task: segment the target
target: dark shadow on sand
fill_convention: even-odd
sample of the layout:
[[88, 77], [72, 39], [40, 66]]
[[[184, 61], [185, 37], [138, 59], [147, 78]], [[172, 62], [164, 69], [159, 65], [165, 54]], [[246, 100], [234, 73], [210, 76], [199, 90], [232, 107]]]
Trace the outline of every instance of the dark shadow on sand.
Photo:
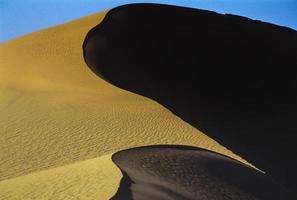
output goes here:
[[286, 190], [272, 180], [272, 178], [241, 163], [228, 157], [212, 152], [198, 148], [185, 146], [167, 145], [157, 145], [155, 146], [140, 147], [122, 151], [115, 153], [112, 157], [113, 162], [121, 169], [123, 176], [118, 192], [111, 200], [128, 200], [132, 199], [137, 200], [197, 200], [250, 200], [254, 199], [269, 200], [289, 200], [294, 198], [289, 196]]
[[153, 99], [166, 107], [180, 117], [269, 174], [278, 181], [293, 191], [297, 191], [296, 127], [297, 99], [297, 32], [291, 29], [232, 15], [223, 15], [212, 12], [194, 9], [153, 4], [133, 4], [118, 7], [109, 11], [102, 23], [91, 30], [87, 35], [83, 45], [85, 61], [94, 72], [116, 86]]

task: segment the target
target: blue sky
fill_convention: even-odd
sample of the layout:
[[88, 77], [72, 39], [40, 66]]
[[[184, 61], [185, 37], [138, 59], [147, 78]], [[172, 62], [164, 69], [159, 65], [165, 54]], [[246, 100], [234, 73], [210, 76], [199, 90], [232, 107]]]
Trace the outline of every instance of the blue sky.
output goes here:
[[0, 0], [0, 43], [32, 32], [69, 21], [114, 7], [122, 4], [138, 2], [150, 2], [170, 4], [212, 10], [221, 13], [228, 13], [240, 15], [284, 26], [290, 27], [297, 30], [297, 0], [146, 0], [148, 1], [142, 0]]

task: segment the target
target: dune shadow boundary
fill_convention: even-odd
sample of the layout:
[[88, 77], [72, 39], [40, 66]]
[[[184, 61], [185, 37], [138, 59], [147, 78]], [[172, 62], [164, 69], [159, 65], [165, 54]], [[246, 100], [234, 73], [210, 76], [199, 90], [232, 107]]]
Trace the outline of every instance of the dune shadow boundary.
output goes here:
[[83, 45], [84, 59], [92, 71], [112, 84], [123, 89], [148, 97], [160, 103], [181, 118], [256, 166], [269, 174], [279, 182], [293, 191], [297, 191], [295, 182], [297, 178], [296, 142], [297, 84], [297, 32], [291, 29], [234, 15], [222, 15], [214, 12], [174, 6], [155, 4], [129, 4], [112, 9], [107, 14], [102, 23], [90, 30], [86, 37]]

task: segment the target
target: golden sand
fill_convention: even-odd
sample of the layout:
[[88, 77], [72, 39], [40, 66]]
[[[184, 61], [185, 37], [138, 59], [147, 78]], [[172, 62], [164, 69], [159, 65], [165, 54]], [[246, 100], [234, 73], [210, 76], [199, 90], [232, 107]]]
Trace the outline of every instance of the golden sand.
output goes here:
[[33, 199], [40, 200], [47, 199], [58, 200], [71, 199], [75, 200], [79, 199], [83, 200], [96, 199], [109, 199], [116, 192], [117, 188], [115, 187], [118, 183], [121, 176], [120, 172], [111, 160], [110, 155], [97, 158], [72, 164], [57, 168], [55, 168], [10, 179], [0, 182], [0, 199], [23, 200], [29, 200]]
[[109, 156], [104, 156], [123, 149], [139, 146], [154, 144], [183, 144], [197, 146], [219, 152], [245, 162], [240, 158], [179, 118], [175, 116], [169, 111], [152, 100], [122, 90], [110, 85], [93, 74], [87, 67], [83, 60], [81, 47], [86, 33], [103, 19], [105, 12], [87, 17], [62, 25], [27, 35], [0, 45], [0, 158], [0, 199], [41, 200], [58, 199], [107, 199], [113, 195], [117, 188], [121, 177], [119, 170], [112, 163]]

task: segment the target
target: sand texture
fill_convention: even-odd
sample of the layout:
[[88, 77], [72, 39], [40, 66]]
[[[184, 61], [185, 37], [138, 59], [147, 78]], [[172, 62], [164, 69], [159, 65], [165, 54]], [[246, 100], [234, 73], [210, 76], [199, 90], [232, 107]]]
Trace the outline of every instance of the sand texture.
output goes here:
[[156, 146], [140, 147], [118, 152], [113, 155], [112, 159], [121, 170], [124, 176], [121, 182], [120, 187], [116, 194], [112, 200], [132, 199], [135, 200], [214, 200], [282, 200], [291, 200], [295, 199], [288, 191], [274, 181], [271, 177], [230, 158], [216, 153], [193, 147], [177, 145], [154, 145]]
[[90, 71], [83, 60], [82, 44], [88, 31], [99, 23], [106, 13], [101, 13], [62, 25], [41, 31], [1, 44], [0, 49], [0, 169], [0, 200], [29, 200], [34, 199], [43, 200], [76, 199], [99, 200], [109, 199], [117, 189], [121, 176], [119, 170], [113, 165], [108, 156], [104, 157], [120, 150], [138, 146], [154, 144], [185, 144], [213, 150], [245, 162], [239, 157], [185, 122], [157, 103], [151, 100], [114, 87], [99, 78]]
[[84, 43], [84, 57], [88, 65], [98, 76], [119, 87], [155, 100], [181, 118], [259, 168], [293, 191], [297, 192], [297, 165], [296, 152], [297, 128], [296, 124], [297, 102], [297, 31], [287, 28], [239, 16], [225, 15], [203, 10], [156, 4], [129, 4], [112, 9], [106, 16], [103, 22], [99, 24], [89, 32]]

